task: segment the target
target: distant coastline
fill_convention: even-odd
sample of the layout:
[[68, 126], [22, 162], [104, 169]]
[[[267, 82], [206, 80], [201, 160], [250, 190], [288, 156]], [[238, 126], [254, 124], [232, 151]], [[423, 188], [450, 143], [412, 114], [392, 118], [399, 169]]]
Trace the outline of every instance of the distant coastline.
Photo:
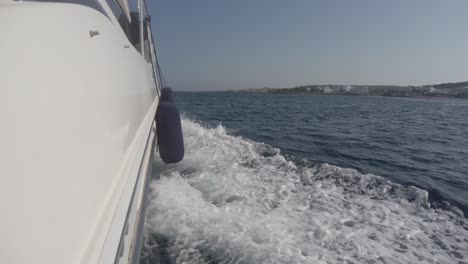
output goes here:
[[433, 85], [415, 86], [404, 86], [382, 85], [308, 85], [289, 88], [259, 88], [235, 90], [230, 90], [226, 92], [249, 93], [278, 94], [294, 94], [327, 95], [358, 95], [381, 96], [410, 97], [447, 97], [464, 98], [468, 99], [468, 82], [456, 82], [454, 83], [446, 83]]

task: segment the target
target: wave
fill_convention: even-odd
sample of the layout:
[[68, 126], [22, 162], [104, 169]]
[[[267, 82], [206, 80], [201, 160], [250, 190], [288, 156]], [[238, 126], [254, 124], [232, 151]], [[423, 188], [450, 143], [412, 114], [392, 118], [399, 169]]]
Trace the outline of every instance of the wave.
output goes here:
[[468, 221], [458, 209], [451, 207], [447, 210], [432, 208], [426, 191], [410, 186], [402, 186], [380, 177], [326, 164], [312, 165], [306, 162], [292, 162], [281, 155], [280, 150], [264, 144], [228, 134], [223, 126], [207, 128], [194, 121], [184, 118], [182, 122], [187, 156], [181, 164], [166, 166], [155, 160], [156, 174], [161, 176], [151, 184], [151, 199], [147, 214], [145, 241], [141, 263], [387, 263], [468, 263]]

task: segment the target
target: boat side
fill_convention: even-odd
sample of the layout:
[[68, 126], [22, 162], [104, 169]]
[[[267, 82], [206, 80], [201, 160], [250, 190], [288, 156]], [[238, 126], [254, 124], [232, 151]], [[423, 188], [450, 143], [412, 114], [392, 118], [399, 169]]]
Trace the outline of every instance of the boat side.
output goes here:
[[2, 132], [0, 139], [0, 206], [2, 213], [0, 224], [0, 253], [3, 263], [114, 263], [129, 209], [141, 169], [149, 144], [154, 144], [150, 141], [154, 117], [158, 103], [152, 67], [133, 46], [118, 27], [104, 14], [91, 8], [74, 4], [19, 2], [0, 2], [0, 31], [2, 35], [0, 43], [0, 116]]

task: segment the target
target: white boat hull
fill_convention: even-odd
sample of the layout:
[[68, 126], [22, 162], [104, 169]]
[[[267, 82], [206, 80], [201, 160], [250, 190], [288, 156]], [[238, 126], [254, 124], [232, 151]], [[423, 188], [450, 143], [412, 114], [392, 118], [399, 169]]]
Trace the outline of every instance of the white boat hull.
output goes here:
[[[151, 149], [154, 142], [153, 121], [158, 102], [151, 64], [147, 63], [116, 26], [105, 15], [91, 8], [70, 4], [14, 2], [0, 2], [0, 118], [1, 122], [0, 153], [0, 237], [0, 254], [2, 263], [115, 263], [117, 251], [126, 256], [132, 253], [129, 244], [122, 246], [121, 238], [127, 239], [123, 233], [125, 222], [129, 223], [127, 213], [132, 206], [138, 210], [144, 189], [141, 184], [152, 155]], [[90, 31], [99, 33], [92, 37]]]

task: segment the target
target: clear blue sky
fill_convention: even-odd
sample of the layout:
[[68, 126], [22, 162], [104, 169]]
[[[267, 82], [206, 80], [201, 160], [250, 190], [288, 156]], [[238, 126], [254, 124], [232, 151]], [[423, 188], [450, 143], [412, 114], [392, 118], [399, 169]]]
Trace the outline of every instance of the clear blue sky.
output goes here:
[[289, 87], [307, 84], [378, 84], [417, 85], [468, 80], [468, 0], [361, 0], [357, 1], [343, 0], [230, 0], [151, 0], [150, 6], [160, 61], [167, 84], [177, 90], [216, 90], [269, 87]]

